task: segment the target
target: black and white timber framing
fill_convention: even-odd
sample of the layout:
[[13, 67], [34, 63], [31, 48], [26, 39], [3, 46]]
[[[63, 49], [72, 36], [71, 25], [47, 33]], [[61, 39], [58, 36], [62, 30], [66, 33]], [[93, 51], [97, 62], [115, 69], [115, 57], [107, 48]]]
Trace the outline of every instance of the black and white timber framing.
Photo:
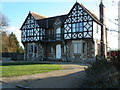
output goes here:
[[[24, 56], [26, 61], [32, 57], [35, 61], [37, 57], [37, 61], [38, 60], [48, 59], [48, 57], [54, 58], [59, 57], [62, 61], [62, 59], [70, 61], [72, 59], [78, 59], [87, 58], [84, 60], [87, 60], [89, 58], [95, 59], [96, 56], [100, 56], [101, 55], [106, 56], [106, 53], [107, 49], [105, 50], [102, 49], [99, 47], [103, 46], [104, 48], [107, 47], [107, 38], [105, 38], [107, 34], [106, 34], [104, 22], [99, 21], [104, 19], [103, 18], [99, 20], [98, 18], [85, 7], [77, 2], [76, 2], [68, 14], [52, 17], [47, 18], [43, 16], [33, 13], [29, 12], [29, 13], [26, 19], [20, 29], [21, 31], [21, 40], [25, 48], [25, 54]], [[61, 56], [60, 54], [60, 58], [56, 53], [58, 52], [57, 49], [59, 47], [62, 49], [59, 49]], [[81, 50], [76, 51], [76, 48]], [[101, 39], [102, 40], [102, 46], [101, 44]], [[102, 51], [103, 54], [101, 54], [101, 49]], [[104, 8], [100, 9], [103, 10]], [[101, 5], [100, 8], [102, 7]], [[100, 35], [103, 34], [105, 35]], [[56, 46], [59, 45], [61, 46]], [[71, 49], [73, 50], [68, 50]]]

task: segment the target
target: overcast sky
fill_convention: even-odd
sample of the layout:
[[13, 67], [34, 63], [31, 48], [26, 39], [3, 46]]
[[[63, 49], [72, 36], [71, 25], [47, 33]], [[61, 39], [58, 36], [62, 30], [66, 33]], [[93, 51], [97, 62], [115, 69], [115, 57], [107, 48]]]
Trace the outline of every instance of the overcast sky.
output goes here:
[[[10, 33], [11, 32], [15, 33], [19, 41], [20, 43], [21, 41], [21, 34], [20, 30], [19, 30], [27, 15], [28, 15], [29, 11], [37, 13], [47, 17], [55, 16], [65, 14], [67, 14], [75, 3], [76, 2], [75, 0], [1, 0], [2, 3], [0, 3], [0, 10], [4, 15], [8, 17], [9, 21], [9, 28], [7, 29]], [[118, 25], [116, 25], [117, 21], [115, 19], [119, 18], [118, 17], [118, 6], [117, 1], [119, 0], [103, 0], [103, 2], [105, 6], [105, 19], [107, 27], [112, 30], [118, 30]], [[100, 0], [76, 0], [78, 1], [77, 2], [81, 3], [88, 9], [93, 13], [99, 18], [99, 8]], [[118, 48], [118, 40], [117, 33], [115, 32], [108, 32], [108, 46], [112, 48], [113, 49]], [[24, 2], [25, 1], [27, 2]], [[115, 1], [117, 2], [114, 2]]]

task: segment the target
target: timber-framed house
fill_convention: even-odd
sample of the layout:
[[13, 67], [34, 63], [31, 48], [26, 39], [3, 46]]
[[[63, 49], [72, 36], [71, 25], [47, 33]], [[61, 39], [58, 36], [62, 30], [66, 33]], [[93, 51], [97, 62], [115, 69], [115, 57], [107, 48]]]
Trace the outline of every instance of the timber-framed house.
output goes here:
[[38, 61], [43, 60], [61, 60], [66, 61], [77, 62], [84, 61], [95, 60], [96, 56], [102, 56], [100, 55], [106, 56], [107, 44], [107, 33], [105, 29], [104, 19], [104, 15], [103, 10], [104, 12], [104, 6], [102, 2], [100, 4], [100, 20], [92, 13], [85, 7], [81, 4], [77, 2], [73, 5], [73, 6], [69, 13], [67, 14], [53, 17], [49, 17], [47, 18], [38, 14], [31, 12], [29, 12], [29, 13], [21, 28], [20, 27], [21, 33], [21, 39], [25, 49], [24, 54], [24, 59], [27, 60], [34, 60]]

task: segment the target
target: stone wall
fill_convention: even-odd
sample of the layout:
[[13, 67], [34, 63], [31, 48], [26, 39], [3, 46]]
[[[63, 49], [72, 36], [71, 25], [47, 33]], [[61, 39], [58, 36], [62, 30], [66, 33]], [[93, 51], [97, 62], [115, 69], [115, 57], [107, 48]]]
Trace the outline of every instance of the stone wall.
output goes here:
[[24, 60], [29, 60], [27, 59], [28, 57], [28, 51], [27, 53], [28, 49], [27, 51], [28, 47], [27, 48], [28, 44], [29, 43], [25, 43], [23, 44], [24, 46]]
[[[38, 61], [43, 60], [44, 56], [44, 48], [42, 44], [40, 43], [25, 43], [24, 45], [25, 49], [24, 54], [24, 60], [32, 61], [36, 60], [34, 61]], [[31, 44], [38, 46], [37, 47], [37, 51], [38, 52], [34, 53], [34, 48], [33, 51], [32, 53], [28, 53], [28, 47], [29, 49], [28, 45]], [[34, 47], [34, 46], [33, 45], [33, 47]]]
[[90, 40], [91, 41], [88, 40], [86, 41], [87, 45], [87, 58], [94, 58], [95, 52], [95, 48], [93, 47], [95, 47], [93, 42]]
[[37, 51], [38, 55], [37, 60], [42, 61], [43, 61], [44, 57], [44, 48], [42, 44], [40, 43], [38, 43], [38, 53]]
[[[56, 59], [56, 45], [61, 45], [61, 54], [62, 54], [62, 45], [63, 45], [63, 42], [52, 42], [52, 43], [46, 43], [46, 45], [44, 45], [44, 47], [45, 49], [44, 49], [45, 61], [47, 59], [47, 60], [52, 60], [52, 59], [55, 60], [55, 59], [58, 60]], [[63, 56], [61, 55], [61, 56]], [[62, 57], [60, 59], [62, 58]]]
[[[25, 60], [44, 60], [42, 59], [47, 60], [60, 60], [64, 61], [77, 62], [90, 62], [95, 60], [95, 45], [93, 41], [91, 40], [93, 39], [87, 39], [83, 40], [68, 40], [64, 42], [60, 42], [44, 43], [36, 43], [38, 47], [38, 51], [36, 52], [38, 52], [36, 56], [38, 57], [34, 57], [32, 54], [28, 54], [26, 51], [28, 50], [28, 44], [25, 44], [25, 48], [26, 48], [24, 56], [28, 58]], [[80, 53], [74, 53], [74, 48], [73, 46], [74, 42], [78, 42], [85, 43], [85, 52], [80, 51], [82, 52]], [[56, 59], [56, 45], [57, 45], [60, 44], [61, 46], [61, 57], [60, 59]], [[52, 46], [52, 50], [50, 52], [49, 50]], [[66, 48], [66, 51], [63, 49]]]
[[[67, 52], [62, 54], [62, 58], [64, 61], [77, 62], [91, 62], [95, 60], [95, 46], [92, 40], [74, 40], [70, 41], [71, 40], [67, 41], [66, 40]], [[74, 51], [73, 47], [74, 49], [73, 44], [75, 42], [84, 42], [86, 44], [85, 49], [85, 53], [74, 53]]]

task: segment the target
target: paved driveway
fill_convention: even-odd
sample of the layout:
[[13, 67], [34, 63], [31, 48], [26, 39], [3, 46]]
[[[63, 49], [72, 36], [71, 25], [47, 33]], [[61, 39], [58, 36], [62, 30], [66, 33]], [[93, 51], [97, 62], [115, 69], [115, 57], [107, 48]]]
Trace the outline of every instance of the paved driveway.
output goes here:
[[84, 82], [85, 76], [84, 67], [88, 67], [84, 65], [75, 64], [67, 63], [68, 64], [64, 63], [56, 63], [62, 65], [62, 69], [57, 71], [53, 71], [51, 72], [39, 74], [29, 75], [21, 76], [11, 77], [7, 78], [9, 77], [3, 77], [2, 80], [2, 87], [5, 88], [17, 88], [21, 87], [28, 88], [80, 88], [80, 85]]

